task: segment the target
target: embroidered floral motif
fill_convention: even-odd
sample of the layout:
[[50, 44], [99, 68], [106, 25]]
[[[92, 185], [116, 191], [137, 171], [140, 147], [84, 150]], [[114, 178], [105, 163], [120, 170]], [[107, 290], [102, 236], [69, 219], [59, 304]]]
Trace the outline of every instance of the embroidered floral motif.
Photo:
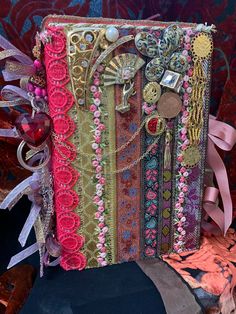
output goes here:
[[[157, 254], [157, 236], [158, 214], [158, 206], [159, 198], [158, 193], [159, 171], [159, 157], [158, 144], [156, 144], [148, 155], [144, 159], [143, 168], [144, 166], [144, 185], [143, 189], [144, 197], [144, 252], [143, 254], [147, 257], [155, 257]], [[151, 143], [153, 139], [153, 137], [146, 133], [144, 143], [144, 150], [146, 150]]]
[[104, 165], [103, 152], [106, 145], [103, 140], [103, 134], [106, 128], [102, 121], [102, 110], [101, 97], [102, 91], [100, 87], [100, 73], [103, 72], [103, 66], [101, 65], [98, 70], [94, 73], [93, 84], [90, 89], [92, 96], [92, 103], [90, 106], [90, 111], [93, 115], [93, 119], [94, 125], [91, 126], [93, 134], [94, 139], [92, 143], [92, 148], [94, 151], [94, 157], [92, 163], [96, 173], [94, 180], [96, 185], [96, 194], [93, 199], [97, 209], [95, 216], [99, 223], [97, 228], [98, 236], [98, 244], [97, 242], [98, 256], [97, 261], [99, 266], [105, 266], [108, 264], [107, 253], [107, 239], [108, 227], [106, 224], [106, 217], [105, 210], [106, 212], [104, 197], [104, 187], [106, 183], [106, 180], [104, 176]]
[[80, 235], [76, 233], [80, 225], [80, 218], [72, 211], [79, 205], [79, 197], [73, 190], [73, 188], [79, 178], [79, 173], [71, 167], [70, 163], [76, 158], [76, 150], [73, 144], [69, 142], [68, 138], [72, 135], [75, 130], [75, 124], [71, 118], [66, 114], [73, 105], [73, 97], [69, 91], [65, 87], [70, 80], [67, 67], [66, 58], [66, 39], [64, 34], [60, 28], [48, 28], [52, 41], [45, 45], [45, 62], [46, 66], [50, 115], [52, 116], [54, 128], [52, 160], [52, 167], [54, 179], [55, 198], [56, 200], [55, 205], [57, 221], [57, 237], [62, 247], [61, 260], [61, 265], [65, 270], [76, 269], [82, 270], [86, 265], [86, 258], [80, 251], [84, 242], [84, 238]]
[[179, 252], [183, 251], [186, 247], [186, 233], [185, 226], [186, 218], [184, 214], [184, 208], [186, 200], [188, 189], [188, 178], [190, 170], [185, 168], [183, 162], [183, 153], [186, 149], [189, 144], [189, 141], [187, 137], [188, 119], [189, 113], [189, 109], [188, 107], [190, 99], [189, 95], [192, 91], [189, 81], [192, 75], [193, 71], [192, 57], [191, 59], [190, 53], [191, 45], [189, 44], [190, 38], [193, 34], [193, 30], [187, 30], [184, 35], [184, 45], [185, 49], [183, 53], [187, 58], [190, 65], [186, 75], [184, 76], [183, 91], [183, 108], [178, 127], [178, 134], [179, 134], [177, 146], [177, 168], [176, 183], [177, 187], [176, 192], [176, 200], [174, 210], [174, 223], [175, 227], [174, 236], [174, 242], [173, 247], [174, 251]]

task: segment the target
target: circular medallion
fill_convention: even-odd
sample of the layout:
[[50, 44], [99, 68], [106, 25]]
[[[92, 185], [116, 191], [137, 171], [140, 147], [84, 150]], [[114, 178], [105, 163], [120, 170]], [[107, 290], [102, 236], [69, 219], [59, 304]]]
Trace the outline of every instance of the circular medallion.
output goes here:
[[208, 35], [204, 33], [200, 33], [194, 37], [191, 44], [192, 50], [192, 52], [195, 58], [197, 58], [204, 59], [209, 58], [212, 53], [213, 49], [213, 43], [212, 38]]
[[148, 118], [145, 124], [146, 131], [151, 135], [155, 136], [160, 134], [164, 131], [166, 123], [165, 120], [156, 113], [154, 114], [153, 114], [149, 117]]
[[154, 58], [154, 59], [150, 61], [147, 65], [145, 70], [145, 74], [146, 78], [150, 81], [159, 81], [161, 78], [164, 72], [164, 67], [162, 62], [160, 58]]
[[184, 158], [183, 161], [184, 166], [189, 168], [193, 167], [197, 165], [201, 158], [200, 152], [198, 147], [196, 146], [190, 146], [184, 151], [183, 158]]
[[146, 32], [139, 32], [135, 37], [135, 44], [138, 51], [142, 54], [148, 57], [153, 58], [158, 56], [158, 38], [154, 35], [150, 33]]
[[149, 103], [153, 103], [157, 102], [161, 95], [161, 88], [159, 84], [155, 82], [148, 82], [150, 83], [146, 84], [143, 90], [143, 98], [145, 102]]
[[160, 97], [157, 108], [159, 113], [161, 117], [171, 119], [169, 118], [173, 118], [177, 116], [181, 110], [182, 106], [182, 103], [181, 99], [178, 94], [171, 92], [166, 92]]
[[171, 57], [169, 65], [171, 70], [180, 73], [185, 73], [188, 68], [188, 62], [187, 57], [183, 55], [179, 52], [175, 52]]

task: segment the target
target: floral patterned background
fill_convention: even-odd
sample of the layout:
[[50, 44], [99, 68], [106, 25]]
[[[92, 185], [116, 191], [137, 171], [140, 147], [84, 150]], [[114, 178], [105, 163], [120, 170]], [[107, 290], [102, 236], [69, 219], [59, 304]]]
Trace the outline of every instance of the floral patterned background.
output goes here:
[[[159, 20], [172, 21], [191, 21], [201, 23], [215, 24], [218, 30], [215, 36], [215, 47], [217, 48], [214, 53], [213, 68], [212, 96], [211, 101], [211, 112], [215, 114], [218, 112], [220, 119], [236, 126], [236, 112], [235, 108], [236, 92], [236, 17], [236, 4], [235, 0], [209, 0], [205, 1], [199, 0], [141, 0], [137, 1], [131, 0], [42, 0], [35, 1], [31, 0], [1, 0], [0, 21], [0, 33], [4, 36], [24, 52], [31, 54], [31, 49], [34, 43], [34, 35], [38, 29], [44, 16], [51, 14], [61, 14], [85, 16], [98, 16], [131, 19], [145, 19], [155, 14], [160, 13]], [[0, 197], [2, 196], [27, 174], [15, 163], [15, 153], [16, 143], [8, 140], [6, 143], [3, 138], [0, 142], [0, 152], [8, 151], [7, 161], [4, 154], [0, 154], [0, 179], [2, 183], [0, 189]], [[225, 155], [225, 159], [229, 175], [232, 192], [236, 208], [236, 169], [233, 164], [233, 161], [236, 156], [236, 147], [232, 152]], [[20, 109], [12, 111], [13, 110], [0, 111], [0, 119], [1, 127], [11, 127], [13, 121], [18, 114]], [[0, 84], [3, 85], [3, 81], [1, 77]], [[226, 80], [230, 73], [230, 79]]]

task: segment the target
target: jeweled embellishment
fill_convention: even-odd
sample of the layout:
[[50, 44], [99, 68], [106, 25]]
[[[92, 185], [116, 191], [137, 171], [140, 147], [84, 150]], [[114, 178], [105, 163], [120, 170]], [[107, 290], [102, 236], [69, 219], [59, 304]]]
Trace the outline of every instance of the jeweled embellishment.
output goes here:
[[148, 57], [153, 58], [158, 56], [158, 38], [153, 34], [146, 32], [139, 32], [135, 37], [135, 44], [138, 51], [142, 54]]
[[160, 83], [161, 86], [167, 87], [176, 91], [177, 92], [179, 92], [180, 86], [181, 88], [182, 82], [181, 75], [178, 73], [172, 71], [166, 70], [162, 79]]
[[36, 147], [42, 144], [48, 137], [50, 135], [52, 123], [50, 116], [43, 112], [39, 112], [41, 113], [36, 113], [33, 117], [29, 114], [28, 113], [20, 115], [15, 122], [16, 128], [21, 138], [27, 142], [27, 144], [29, 144], [34, 147]]
[[161, 88], [159, 84], [155, 82], [151, 82], [147, 84], [146, 84], [143, 90], [143, 98], [145, 102], [152, 104], [156, 102], [157, 102], [161, 95]]
[[165, 124], [165, 119], [164, 119], [157, 114], [152, 114], [147, 120], [145, 124], [145, 126], [146, 130], [149, 134], [154, 136], [159, 135], [164, 132], [166, 123]]

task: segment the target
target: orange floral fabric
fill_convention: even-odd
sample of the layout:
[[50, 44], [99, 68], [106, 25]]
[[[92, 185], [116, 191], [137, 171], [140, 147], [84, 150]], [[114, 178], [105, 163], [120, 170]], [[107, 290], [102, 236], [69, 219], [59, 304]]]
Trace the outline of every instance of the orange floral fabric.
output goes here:
[[[221, 313], [223, 314], [236, 313], [236, 298], [234, 294], [234, 289], [236, 285], [236, 232], [234, 229], [230, 229], [225, 237], [221, 236], [215, 236], [203, 235], [201, 245], [199, 251], [185, 252], [178, 254], [172, 254], [168, 256], [164, 256], [163, 260], [176, 270], [190, 286], [192, 289], [202, 289], [209, 294], [214, 296], [218, 296], [218, 304], [213, 307], [211, 306], [206, 309], [208, 313]], [[194, 276], [190, 273], [198, 273], [198, 276]]]

